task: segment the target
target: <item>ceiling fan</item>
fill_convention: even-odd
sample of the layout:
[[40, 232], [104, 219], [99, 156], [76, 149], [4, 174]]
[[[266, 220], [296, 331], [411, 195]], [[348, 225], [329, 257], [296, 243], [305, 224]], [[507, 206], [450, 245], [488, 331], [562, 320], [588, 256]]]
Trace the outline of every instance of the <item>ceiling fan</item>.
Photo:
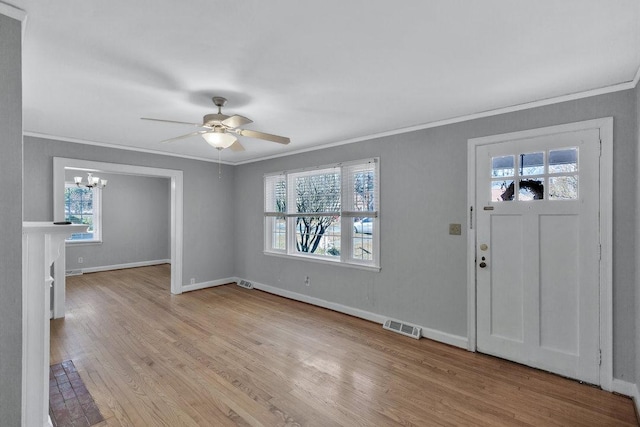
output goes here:
[[216, 96], [212, 98], [213, 102], [218, 108], [218, 113], [204, 115], [202, 124], [150, 118], [140, 118], [144, 120], [157, 121], [162, 122], [184, 124], [199, 127], [205, 129], [161, 141], [166, 143], [198, 135], [202, 136], [206, 142], [218, 150], [229, 148], [233, 151], [245, 151], [235, 135], [238, 135], [270, 141], [282, 144], [289, 144], [290, 139], [285, 137], [252, 130], [239, 128], [242, 126], [253, 122], [249, 118], [238, 115], [229, 116], [221, 113], [221, 109], [227, 102], [226, 98]]

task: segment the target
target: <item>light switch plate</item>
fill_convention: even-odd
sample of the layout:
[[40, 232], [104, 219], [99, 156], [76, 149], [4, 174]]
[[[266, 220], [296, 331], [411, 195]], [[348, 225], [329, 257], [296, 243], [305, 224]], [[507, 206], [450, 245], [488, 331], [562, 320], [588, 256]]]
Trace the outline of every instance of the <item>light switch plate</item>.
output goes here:
[[461, 224], [449, 224], [449, 234], [452, 235], [461, 235]]

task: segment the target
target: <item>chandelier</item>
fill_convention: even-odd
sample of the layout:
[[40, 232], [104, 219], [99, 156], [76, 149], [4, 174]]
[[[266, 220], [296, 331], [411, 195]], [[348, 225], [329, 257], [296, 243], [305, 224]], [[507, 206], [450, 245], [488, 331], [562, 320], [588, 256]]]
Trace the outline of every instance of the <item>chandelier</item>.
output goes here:
[[74, 182], [78, 187], [97, 188], [101, 189], [107, 186], [107, 179], [101, 179], [98, 177], [93, 177], [92, 173], [88, 173], [87, 183], [82, 182], [82, 177], [78, 176], [74, 177]]

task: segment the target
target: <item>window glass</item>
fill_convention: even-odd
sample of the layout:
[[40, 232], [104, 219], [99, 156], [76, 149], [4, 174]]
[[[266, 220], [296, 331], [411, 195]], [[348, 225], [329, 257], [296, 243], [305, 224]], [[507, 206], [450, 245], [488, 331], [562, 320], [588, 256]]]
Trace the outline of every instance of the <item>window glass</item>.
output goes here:
[[495, 178], [496, 177], [510, 177], [514, 175], [514, 155], [508, 156], [492, 157], [492, 165], [491, 176]]
[[578, 176], [556, 176], [549, 178], [549, 200], [570, 200], [578, 198]]
[[354, 233], [352, 239], [352, 258], [360, 260], [364, 260], [368, 261], [373, 260], [373, 218], [364, 217], [366, 218], [353, 218], [352, 221]]
[[549, 151], [549, 173], [557, 173], [576, 172], [578, 169], [578, 151], [576, 147], [560, 150], [553, 150]]
[[379, 241], [377, 234], [378, 226], [378, 167], [376, 158], [371, 160], [352, 162], [310, 170], [287, 172], [265, 176], [265, 251], [335, 261], [345, 263], [376, 267], [379, 261], [377, 254]]
[[286, 250], [286, 219], [283, 217], [272, 217], [273, 224], [271, 228], [272, 230], [272, 248], [278, 250]]
[[579, 174], [578, 156], [579, 152], [577, 147], [551, 149], [546, 151], [491, 157], [491, 175], [490, 202], [496, 202], [511, 201], [515, 200], [525, 202], [537, 200], [576, 200], [579, 196], [578, 190]]
[[503, 201], [510, 201], [514, 200], [514, 180], [495, 180], [491, 182], [491, 200], [500, 202]]
[[520, 173], [521, 176], [545, 174], [544, 165], [544, 153], [540, 152], [538, 153], [532, 153], [520, 154], [519, 158], [520, 164], [519, 163]]
[[523, 179], [519, 181], [519, 185], [518, 200], [522, 201], [539, 200], [544, 199], [544, 178], [539, 178], [537, 179]]
[[300, 213], [323, 212], [339, 212], [341, 200], [341, 184], [339, 172], [331, 172], [295, 177], [296, 212]]
[[375, 168], [373, 164], [368, 164], [360, 167], [354, 167], [349, 169], [349, 181], [348, 183], [349, 191], [352, 191], [349, 209], [351, 211], [367, 211], [371, 212], [376, 210], [375, 187]]
[[296, 242], [296, 250], [300, 252], [329, 257], [339, 257], [341, 245], [340, 224], [339, 217], [331, 216], [306, 216], [296, 218], [295, 232]]
[[75, 224], [83, 224], [89, 226], [86, 232], [82, 233], [74, 233], [66, 241], [93, 241], [98, 239], [97, 232], [97, 225], [96, 216], [94, 210], [96, 192], [99, 191], [91, 188], [79, 187], [73, 184], [67, 184], [65, 187], [65, 220]]

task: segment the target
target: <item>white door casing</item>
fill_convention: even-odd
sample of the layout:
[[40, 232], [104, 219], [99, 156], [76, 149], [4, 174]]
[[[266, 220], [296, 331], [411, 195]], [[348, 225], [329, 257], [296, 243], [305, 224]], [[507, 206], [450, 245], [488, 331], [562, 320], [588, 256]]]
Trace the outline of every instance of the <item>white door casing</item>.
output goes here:
[[[183, 262], [183, 171], [142, 166], [54, 157], [53, 162], [53, 213], [54, 221], [64, 221], [64, 197], [65, 169], [77, 169], [89, 172], [100, 172], [152, 177], [170, 178], [170, 245], [171, 267], [171, 294], [179, 294], [183, 292], [182, 276]], [[64, 284], [54, 289], [54, 318], [63, 317], [65, 312], [64, 304], [65, 296]], [[64, 277], [65, 271], [65, 265], [55, 266], [55, 277]]]
[[[469, 205], [470, 209], [469, 260], [469, 348], [602, 386], [609, 390], [611, 382], [610, 196], [610, 180], [605, 163], [610, 161], [611, 118], [478, 139], [469, 140]], [[557, 182], [568, 177], [578, 179], [578, 199], [549, 198], [549, 181]], [[577, 171], [558, 173], [558, 164], [549, 170], [549, 150], [555, 158], [570, 147], [576, 147]], [[525, 183], [544, 184], [544, 194], [541, 200], [519, 201], [518, 185], [522, 179]], [[504, 169], [492, 177], [492, 158], [497, 165], [503, 160], [511, 161], [514, 170]], [[535, 157], [543, 167], [526, 167], [527, 160]], [[512, 201], [501, 201], [501, 193], [507, 199], [513, 186], [516, 193]], [[600, 151], [601, 138], [604, 144], [602, 157]], [[536, 174], [520, 177], [520, 172]]]

